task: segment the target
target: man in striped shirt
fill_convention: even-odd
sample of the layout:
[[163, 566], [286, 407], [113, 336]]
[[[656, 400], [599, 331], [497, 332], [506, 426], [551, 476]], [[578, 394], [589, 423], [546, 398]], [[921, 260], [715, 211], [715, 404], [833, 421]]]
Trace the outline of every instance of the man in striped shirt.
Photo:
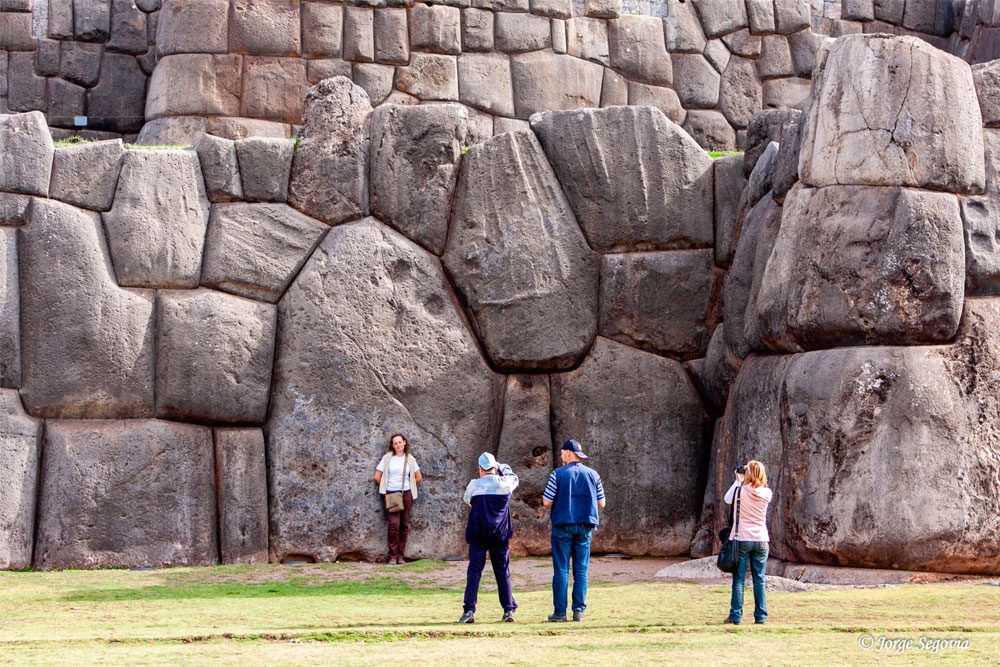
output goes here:
[[552, 582], [554, 613], [547, 618], [551, 622], [566, 622], [568, 578], [571, 559], [573, 574], [572, 608], [574, 621], [582, 621], [586, 607], [587, 576], [592, 532], [599, 524], [599, 509], [605, 508], [606, 502], [602, 481], [597, 472], [580, 462], [587, 458], [578, 441], [572, 439], [564, 442], [560, 454], [564, 465], [551, 473], [543, 497], [543, 505], [551, 510], [551, 543], [554, 574]]

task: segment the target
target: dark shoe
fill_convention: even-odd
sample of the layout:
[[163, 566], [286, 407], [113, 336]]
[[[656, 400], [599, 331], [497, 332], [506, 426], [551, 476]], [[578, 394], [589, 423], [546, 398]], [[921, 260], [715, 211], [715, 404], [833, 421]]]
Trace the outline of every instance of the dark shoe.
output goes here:
[[731, 617], [727, 617], [724, 622], [726, 624], [740, 625], [740, 621], [736, 621]]
[[504, 612], [501, 622], [512, 623], [515, 621], [514, 616], [514, 610], [510, 610]]
[[583, 621], [584, 617], [584, 611], [579, 611], [573, 610], [572, 620], [575, 622]]
[[762, 620], [764, 619], [760, 620], [755, 620], [755, 624], [765, 624], [766, 622], [766, 620]]
[[547, 620], [550, 622], [567, 622], [567, 618], [565, 614], [559, 615], [554, 613], [549, 615]]
[[474, 623], [474, 611], [465, 611], [458, 621], [461, 624], [470, 624]]

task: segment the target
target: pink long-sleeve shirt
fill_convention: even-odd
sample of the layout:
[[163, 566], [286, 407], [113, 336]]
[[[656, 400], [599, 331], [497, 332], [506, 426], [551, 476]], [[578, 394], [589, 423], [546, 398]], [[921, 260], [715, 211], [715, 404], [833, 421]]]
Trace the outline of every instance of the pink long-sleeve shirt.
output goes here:
[[[733, 529], [730, 530], [730, 539], [742, 541], [752, 541], [769, 542], [769, 537], [766, 522], [766, 514], [768, 506], [772, 498], [772, 490], [765, 487], [755, 487], [743, 484], [739, 499], [739, 528], [738, 533], [734, 534]], [[741, 486], [737, 480], [725, 494], [725, 502], [731, 505], [734, 501], [736, 489]]]

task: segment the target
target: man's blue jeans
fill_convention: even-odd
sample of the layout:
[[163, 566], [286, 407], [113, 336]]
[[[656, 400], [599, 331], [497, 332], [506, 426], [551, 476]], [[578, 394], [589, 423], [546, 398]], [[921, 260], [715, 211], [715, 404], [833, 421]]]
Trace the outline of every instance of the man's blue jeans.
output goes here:
[[567, 604], [568, 579], [571, 557], [573, 574], [572, 610], [581, 612], [586, 609], [587, 575], [589, 563], [591, 539], [593, 526], [586, 524], [565, 524], [552, 527], [551, 542], [553, 565], [553, 576], [552, 583], [554, 614], [566, 616]]
[[754, 614], [755, 621], [762, 622], [766, 620], [767, 616], [765, 593], [765, 572], [769, 549], [769, 543], [756, 541], [740, 541], [739, 545], [737, 570], [733, 573], [730, 619], [737, 624], [741, 622], [744, 603], [744, 585], [747, 568], [749, 563], [752, 577], [755, 607]]

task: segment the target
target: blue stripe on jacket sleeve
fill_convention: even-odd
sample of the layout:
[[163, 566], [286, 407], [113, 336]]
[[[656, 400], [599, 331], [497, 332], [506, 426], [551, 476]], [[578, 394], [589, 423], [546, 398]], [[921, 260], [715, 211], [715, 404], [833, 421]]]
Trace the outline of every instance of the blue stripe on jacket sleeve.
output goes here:
[[602, 480], [598, 477], [597, 484], [597, 497], [598, 501], [605, 500], [605, 492], [603, 486]]

